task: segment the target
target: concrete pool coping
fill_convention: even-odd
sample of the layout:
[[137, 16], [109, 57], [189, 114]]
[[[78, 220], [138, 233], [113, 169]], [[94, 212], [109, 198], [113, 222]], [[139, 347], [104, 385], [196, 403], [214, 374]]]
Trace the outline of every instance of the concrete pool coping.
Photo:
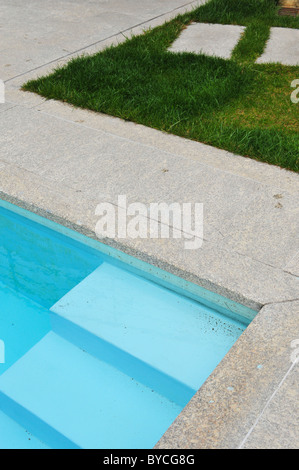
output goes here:
[[[290, 358], [293, 351], [291, 343], [299, 337], [297, 316], [299, 309], [298, 280], [299, 264], [296, 214], [298, 210], [298, 175], [279, 168], [234, 155], [224, 151], [117, 119], [74, 108], [65, 104], [44, 100], [40, 97], [19, 91], [19, 87], [27, 80], [46, 73], [71, 58], [65, 57], [6, 81], [7, 104], [0, 108], [3, 130], [0, 162], [1, 198], [95, 239], [95, 226], [97, 219], [94, 213], [97, 204], [103, 200], [114, 204], [118, 189], [144, 203], [160, 198], [185, 202], [185, 192], [190, 201], [204, 202], [208, 207], [206, 228], [202, 247], [196, 253], [183, 249], [183, 240], [101, 240], [106, 244], [259, 312], [254, 320], [159, 442], [157, 448], [260, 448], [275, 447], [290, 448], [299, 446], [298, 431], [296, 427], [296, 367]], [[85, 48], [85, 52], [95, 52], [108, 44], [123, 40], [122, 34]], [[94, 179], [94, 160], [102, 157], [106, 172]], [[53, 133], [59, 137], [60, 152], [54, 156], [51, 145]], [[82, 154], [76, 150], [77, 134], [88, 145]], [[147, 23], [152, 26], [163, 23], [173, 12]], [[112, 165], [103, 157], [107, 154], [115, 159]], [[136, 34], [142, 32], [144, 25], [131, 30]], [[42, 157], [49, 152], [50, 162]], [[64, 175], [59, 162], [67, 168]], [[202, 192], [197, 192], [197, 186], [203, 186]], [[183, 165], [185, 174], [179, 174]], [[107, 187], [106, 180], [113, 182]]]

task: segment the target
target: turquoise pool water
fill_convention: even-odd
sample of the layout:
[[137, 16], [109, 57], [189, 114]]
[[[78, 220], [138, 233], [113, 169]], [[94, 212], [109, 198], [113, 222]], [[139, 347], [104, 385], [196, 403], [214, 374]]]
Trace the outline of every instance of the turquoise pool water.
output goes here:
[[170, 275], [89, 239], [1, 201], [0, 208], [0, 338], [5, 347], [5, 358], [0, 359], [0, 448], [152, 448], [245, 329], [255, 312], [216, 296]]

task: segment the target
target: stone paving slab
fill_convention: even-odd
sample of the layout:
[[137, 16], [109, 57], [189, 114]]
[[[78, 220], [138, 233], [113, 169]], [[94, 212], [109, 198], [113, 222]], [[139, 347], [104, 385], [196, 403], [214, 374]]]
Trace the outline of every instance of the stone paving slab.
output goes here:
[[214, 56], [226, 59], [230, 58], [233, 51], [246, 27], [234, 25], [211, 24], [199, 23], [192, 23], [185, 29], [168, 50], [172, 52], [189, 52], [199, 54], [205, 54], [209, 56]]
[[16, 106], [16, 104], [11, 102], [6, 101], [5, 103], [0, 103], [0, 113], [4, 112]]
[[297, 449], [299, 441], [299, 410], [298, 406], [299, 396], [299, 371], [297, 366], [288, 373], [283, 382], [265, 409], [263, 414], [249, 434], [241, 448], [248, 449]]
[[112, 135], [116, 135], [147, 146], [154, 147], [169, 153], [182, 156], [208, 166], [222, 170], [228, 173], [248, 178], [274, 188], [278, 193], [285, 191], [291, 194], [298, 194], [298, 174], [273, 165], [269, 165], [213, 147], [173, 135], [117, 118], [87, 110], [78, 109], [65, 103], [52, 100], [45, 100], [40, 96], [30, 93], [19, 92], [15, 98], [15, 102], [31, 107], [32, 102], [36, 105], [39, 99], [39, 104], [36, 109], [49, 115], [59, 117], [64, 120], [82, 125], [91, 129], [99, 130]]
[[[236, 217], [223, 224], [221, 230], [225, 237], [222, 244], [227, 248], [230, 247], [239, 253], [252, 257], [270, 265], [274, 265], [283, 269], [286, 265], [289, 266], [289, 272], [299, 276], [298, 266], [293, 266], [292, 260], [294, 260], [299, 250], [299, 196], [290, 196], [287, 192], [277, 191], [273, 191], [273, 188], [265, 189], [263, 192], [256, 195], [254, 199], [238, 213]], [[259, 243], [256, 242], [258, 238]]]
[[270, 31], [270, 37], [268, 41], [264, 52], [256, 61], [256, 63], [274, 63], [278, 62], [284, 65], [299, 65], [299, 30], [290, 28], [272, 27]]

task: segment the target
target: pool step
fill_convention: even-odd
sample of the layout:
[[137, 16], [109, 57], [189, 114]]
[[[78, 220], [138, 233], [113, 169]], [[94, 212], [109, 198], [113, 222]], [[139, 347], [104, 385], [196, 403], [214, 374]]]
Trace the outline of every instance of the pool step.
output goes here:
[[200, 304], [129, 272], [107, 263], [103, 263], [52, 307], [52, 328], [58, 333], [95, 356], [108, 362], [130, 374], [134, 371], [136, 379], [155, 388], [161, 386], [160, 392], [167, 395], [167, 390], [174, 395], [168, 397], [184, 405], [207, 378], [228, 351], [245, 328], [243, 324], [231, 320]]
[[147, 448], [155, 445], [163, 433], [181, 411], [181, 407], [108, 364], [95, 358], [54, 333], [50, 332], [0, 377], [0, 407], [7, 415], [51, 447], [58, 448]]
[[192, 388], [160, 371], [134, 356], [82, 328], [71, 322], [55, 314], [52, 320], [53, 331], [73, 344], [97, 358], [109, 364], [143, 384], [178, 404], [184, 407], [196, 392]]
[[21, 426], [15, 421], [0, 411], [0, 449], [17, 449], [15, 450], [24, 449], [48, 449], [49, 447], [34, 436], [23, 427]]

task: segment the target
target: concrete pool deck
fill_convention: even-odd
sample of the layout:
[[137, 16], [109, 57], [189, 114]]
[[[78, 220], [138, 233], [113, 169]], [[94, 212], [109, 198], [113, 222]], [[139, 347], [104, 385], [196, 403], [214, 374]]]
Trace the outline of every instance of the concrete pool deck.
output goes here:
[[0, 8], [5, 19], [0, 35], [4, 52], [0, 57], [0, 77], [6, 84], [6, 104], [0, 104], [0, 197], [94, 238], [97, 219], [95, 209], [100, 202], [111, 202], [116, 205], [118, 195], [125, 194], [129, 202], [181, 202], [204, 203], [204, 230], [202, 247], [196, 251], [183, 249], [183, 239], [102, 240], [107, 244], [260, 312], [231, 350], [173, 424], [158, 444], [157, 448], [299, 448], [298, 413], [298, 366], [291, 361], [292, 341], [299, 339], [298, 317], [299, 307], [299, 243], [298, 236], [299, 178], [297, 174], [204, 145], [111, 117], [82, 110], [20, 91], [20, 86], [29, 79], [43, 75], [78, 54], [95, 52], [110, 44], [122, 41], [131, 31], [136, 34], [150, 26], [155, 26], [200, 3], [174, 0], [147, 2], [128, 1], [125, 15], [121, 1], [97, 2], [80, 0], [75, 2], [47, 1], [39, 9], [37, 0], [26, 2], [4, 0]]

